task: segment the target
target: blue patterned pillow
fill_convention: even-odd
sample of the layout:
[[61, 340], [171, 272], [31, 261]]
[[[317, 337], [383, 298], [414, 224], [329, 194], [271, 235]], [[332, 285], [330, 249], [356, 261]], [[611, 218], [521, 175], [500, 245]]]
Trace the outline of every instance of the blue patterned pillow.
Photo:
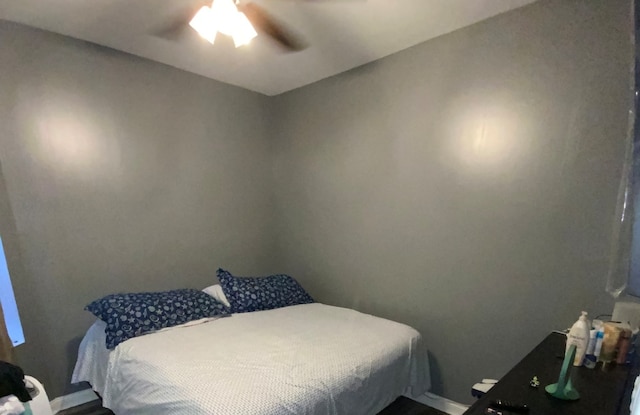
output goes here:
[[179, 289], [174, 291], [118, 294], [108, 295], [89, 304], [85, 308], [107, 324], [105, 331], [106, 335], [106, 348], [112, 349], [125, 340], [161, 329], [178, 325], [191, 321], [209, 317], [229, 315], [230, 311], [228, 307], [218, 302], [209, 295], [199, 290], [191, 289]]
[[261, 277], [235, 277], [227, 271], [218, 268], [217, 275], [221, 286], [230, 304], [232, 313], [240, 313], [267, 310], [301, 304], [313, 303], [314, 301], [295, 279], [287, 275], [276, 275]]

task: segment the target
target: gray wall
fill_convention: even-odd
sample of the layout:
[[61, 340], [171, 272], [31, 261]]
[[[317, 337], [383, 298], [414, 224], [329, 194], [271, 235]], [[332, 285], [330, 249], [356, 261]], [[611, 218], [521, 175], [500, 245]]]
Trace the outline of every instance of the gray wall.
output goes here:
[[132, 56], [76, 40], [0, 21], [0, 161], [2, 168], [0, 195], [1, 226], [27, 341], [17, 349], [18, 361], [26, 371], [43, 380], [52, 399], [67, 390], [80, 338], [93, 319], [82, 307], [99, 296], [116, 291], [157, 290], [187, 287], [202, 288], [216, 281], [215, 270], [220, 266], [242, 273], [275, 272], [272, 261], [274, 246], [271, 162], [266, 135], [266, 97]]
[[622, 158], [628, 106], [629, 32], [629, 1], [543, 1], [455, 32], [349, 72], [272, 99], [115, 51], [0, 21], [0, 168], [0, 224], [28, 342], [17, 349], [20, 365], [45, 382], [51, 398], [69, 390], [67, 384], [80, 337], [93, 318], [81, 308], [95, 297], [115, 291], [202, 287], [213, 281], [215, 268], [223, 265], [243, 275], [283, 270], [296, 276], [319, 301], [351, 307], [411, 324], [425, 335], [432, 353], [433, 391], [460, 401], [469, 401], [469, 385], [483, 377], [499, 377], [552, 329], [567, 327], [584, 308], [595, 314], [611, 312], [612, 301], [604, 291], [609, 241]]
[[432, 353], [434, 392], [468, 403], [470, 386], [484, 377], [500, 377], [551, 330], [569, 327], [584, 308], [594, 314], [611, 313], [613, 300], [604, 292], [609, 254], [609, 242], [622, 163], [629, 105], [630, 31], [630, 2], [626, 0], [589, 1], [545, 0], [422, 44], [360, 68], [274, 98], [275, 171], [279, 245], [285, 271], [295, 275], [320, 301], [351, 307], [413, 325], [424, 334]]

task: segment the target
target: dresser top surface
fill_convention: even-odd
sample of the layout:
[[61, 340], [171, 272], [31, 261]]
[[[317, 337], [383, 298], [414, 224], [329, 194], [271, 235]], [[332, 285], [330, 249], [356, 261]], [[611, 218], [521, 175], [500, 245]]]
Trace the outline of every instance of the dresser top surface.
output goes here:
[[[545, 392], [544, 387], [549, 384], [556, 383], [562, 366], [565, 348], [565, 336], [558, 333], [551, 333], [522, 360], [507, 373], [493, 388], [466, 411], [465, 415], [482, 415], [492, 399], [499, 399], [512, 402], [525, 404], [530, 408], [529, 415], [612, 415], [626, 413], [618, 410], [621, 406], [629, 373], [629, 367], [612, 365], [603, 370], [600, 363], [596, 369], [588, 369], [584, 367], [573, 367], [571, 371], [572, 384], [580, 394], [580, 399], [576, 401], [565, 401], [554, 398]], [[528, 384], [534, 375], [540, 380], [540, 387], [534, 388]]]

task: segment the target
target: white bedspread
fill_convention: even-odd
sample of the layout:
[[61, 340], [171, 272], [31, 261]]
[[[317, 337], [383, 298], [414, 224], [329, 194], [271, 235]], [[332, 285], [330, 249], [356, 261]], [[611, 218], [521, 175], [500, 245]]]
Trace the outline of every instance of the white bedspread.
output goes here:
[[374, 415], [403, 393], [416, 396], [428, 390], [430, 380], [426, 350], [417, 331], [405, 325], [342, 308], [315, 303], [259, 312], [239, 314], [194, 326], [168, 330], [131, 339], [108, 352], [104, 345], [104, 323], [98, 322], [89, 330], [82, 343], [72, 382], [88, 381], [103, 398], [104, 406], [112, 409], [117, 415], [150, 414], [194, 415], [198, 414], [249, 415], [331, 414]]

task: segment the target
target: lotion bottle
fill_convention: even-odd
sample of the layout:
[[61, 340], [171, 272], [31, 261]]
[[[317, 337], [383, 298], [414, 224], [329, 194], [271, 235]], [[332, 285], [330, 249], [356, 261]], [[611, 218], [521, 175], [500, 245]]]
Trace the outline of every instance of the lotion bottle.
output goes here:
[[566, 345], [566, 352], [572, 344], [576, 346], [576, 352], [573, 364], [575, 366], [581, 366], [583, 362], [590, 337], [590, 325], [587, 316], [587, 312], [583, 311], [581, 316], [579, 318], [573, 325], [568, 333]]
[[584, 361], [584, 366], [590, 369], [595, 368], [597, 362], [597, 358], [595, 352], [597, 337], [598, 330], [593, 328], [590, 332], [590, 336], [588, 345]]

